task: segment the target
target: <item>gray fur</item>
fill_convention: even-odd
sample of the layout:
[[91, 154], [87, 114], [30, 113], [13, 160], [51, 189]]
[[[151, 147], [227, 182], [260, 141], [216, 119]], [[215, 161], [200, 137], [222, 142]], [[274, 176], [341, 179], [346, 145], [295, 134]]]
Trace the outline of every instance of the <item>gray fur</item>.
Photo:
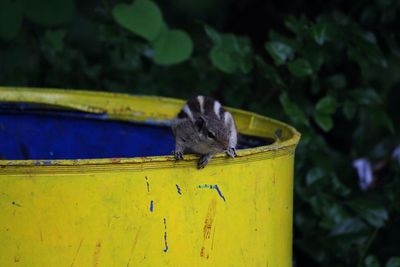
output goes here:
[[[173, 123], [172, 128], [176, 142], [174, 155], [177, 160], [183, 159], [183, 153], [192, 153], [202, 155], [198, 164], [198, 168], [204, 168], [207, 164], [214, 154], [224, 152], [232, 158], [236, 156], [237, 132], [235, 123], [231, 114], [221, 107], [216, 109], [215, 106], [221, 103], [215, 104], [216, 100], [209, 97], [199, 96], [190, 100], [184, 105], [185, 109], [181, 111]], [[220, 114], [215, 114], [217, 110]]]

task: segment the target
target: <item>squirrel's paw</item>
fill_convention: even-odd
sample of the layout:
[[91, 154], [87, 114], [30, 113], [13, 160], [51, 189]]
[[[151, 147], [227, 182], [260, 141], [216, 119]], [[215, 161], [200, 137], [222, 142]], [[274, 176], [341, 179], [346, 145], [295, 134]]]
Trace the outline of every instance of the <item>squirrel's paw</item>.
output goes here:
[[198, 169], [201, 169], [205, 167], [208, 163], [212, 156], [208, 154], [206, 155], [202, 155], [199, 160], [197, 165]]
[[176, 160], [183, 160], [183, 152], [179, 151], [174, 151], [173, 153]]
[[237, 156], [236, 151], [236, 149], [232, 147], [230, 148], [226, 151], [226, 153], [229, 157], [233, 158]]

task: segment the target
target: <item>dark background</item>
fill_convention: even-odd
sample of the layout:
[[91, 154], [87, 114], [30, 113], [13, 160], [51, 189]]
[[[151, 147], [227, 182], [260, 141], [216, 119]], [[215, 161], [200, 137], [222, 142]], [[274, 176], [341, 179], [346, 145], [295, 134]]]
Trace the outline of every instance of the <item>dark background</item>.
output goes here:
[[[49, 0], [0, 0], [0, 85], [68, 88], [166, 96], [186, 98], [200, 94], [213, 95], [226, 105], [254, 111], [293, 124], [303, 135], [297, 151], [296, 160], [294, 230], [294, 266], [400, 266], [400, 156], [395, 157], [393, 153], [399, 145], [400, 85], [400, 3], [394, 0], [319, 1], [289, 0], [273, 1], [251, 0], [224, 1], [220, 0], [162, 0], [154, 2], [138, 0], [134, 3], [108, 0], [97, 1]], [[362, 157], [373, 172], [373, 182], [361, 190], [353, 161]]]

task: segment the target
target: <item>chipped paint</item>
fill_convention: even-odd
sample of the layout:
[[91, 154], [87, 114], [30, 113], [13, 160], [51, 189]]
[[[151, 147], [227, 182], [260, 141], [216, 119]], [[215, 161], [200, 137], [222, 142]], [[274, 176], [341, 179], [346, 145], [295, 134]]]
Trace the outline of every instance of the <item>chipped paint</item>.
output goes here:
[[177, 192], [178, 194], [182, 195], [181, 190], [178, 184], [176, 184]]
[[[34, 160], [33, 165], [39, 166], [42, 165], [46, 166], [51, 165], [58, 165], [61, 163], [57, 160], [37, 160], [39, 161], [35, 161]], [[18, 166], [20, 164], [14, 164]], [[14, 162], [18, 162], [20, 161], [16, 161]]]
[[218, 185], [216, 185], [214, 186], [218, 193], [221, 198], [225, 201], [226, 201], [225, 198], [219, 188]]
[[168, 250], [169, 249], [167, 241], [167, 225], [166, 218], [163, 219], [164, 223], [164, 243], [165, 247], [163, 251], [166, 253]]
[[153, 200], [151, 200], [150, 203], [150, 212], [153, 212]]
[[205, 184], [203, 185], [199, 185], [196, 187], [203, 189], [205, 188], [210, 189], [215, 189], [220, 197], [225, 201], [226, 201], [226, 200], [220, 189], [218, 185]]
[[[64, 264], [68, 266], [217, 266], [271, 266], [290, 267], [292, 263], [292, 213], [294, 149], [299, 137], [296, 131], [285, 124], [248, 112], [232, 110], [240, 133], [261, 137], [273, 136], [276, 129], [282, 128], [282, 141], [273, 145], [239, 150], [237, 159], [230, 160], [223, 154], [217, 154], [210, 165], [200, 172], [196, 168], [197, 156], [188, 154], [184, 161], [176, 162], [172, 156], [123, 158], [117, 163], [111, 158], [58, 160], [59, 164], [43, 165], [42, 160], [0, 161], [0, 199], [4, 207], [0, 213], [0, 266], [13, 266], [16, 255], [20, 265], [41, 266]], [[135, 97], [94, 92], [36, 89], [0, 88], [1, 101], [17, 102], [22, 101], [85, 111], [86, 106], [103, 107], [113, 120], [142, 122], [148, 119], [169, 119], [174, 117], [181, 107], [182, 101], [149, 97]], [[142, 111], [144, 117], [132, 117], [132, 111]], [[108, 223], [109, 218], [117, 215], [121, 218]], [[279, 174], [274, 185], [273, 180], [274, 171]], [[149, 204], [153, 199], [153, 214], [149, 210]], [[13, 201], [23, 206], [11, 205]], [[84, 237], [80, 248], [78, 243]], [[129, 106], [131, 111], [125, 110]]]

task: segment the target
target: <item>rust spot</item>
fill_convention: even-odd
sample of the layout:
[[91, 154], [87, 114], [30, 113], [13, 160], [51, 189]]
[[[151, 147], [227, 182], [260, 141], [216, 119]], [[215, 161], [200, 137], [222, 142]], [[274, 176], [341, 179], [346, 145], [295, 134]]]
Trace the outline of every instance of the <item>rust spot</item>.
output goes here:
[[211, 250], [213, 250], [214, 243], [215, 231], [216, 227], [214, 224], [213, 234], [212, 235]]
[[22, 207], [22, 206], [14, 201], [11, 203], [11, 204], [18, 207]]
[[[206, 248], [210, 248], [209, 240], [211, 237], [211, 233], [216, 212], [216, 202], [215, 198], [213, 199], [212, 199], [209, 205], [208, 212], [207, 212], [204, 224], [203, 231], [203, 243], [202, 247], [200, 251], [200, 257], [208, 259], [209, 257], [209, 249]], [[213, 241], [212, 239], [211, 246], [212, 248], [213, 246]], [[214, 238], [215, 231], [213, 233], [213, 240]], [[214, 225], [214, 230], [215, 230], [215, 226]]]
[[17, 255], [15, 256], [14, 257], [14, 262], [16, 263], [20, 262], [20, 257], [21, 256]]
[[200, 252], [200, 256], [207, 259], [209, 258], [209, 254], [205, 255], [205, 248], [203, 245]]
[[121, 159], [119, 158], [112, 158], [111, 161], [113, 163], [120, 163], [121, 161]]
[[96, 244], [93, 257], [93, 265], [94, 267], [98, 266], [100, 253], [101, 247], [101, 241], [98, 241]]
[[216, 202], [214, 198], [210, 203], [209, 207], [208, 212], [205, 219], [204, 228], [203, 226], [204, 239], [209, 239], [211, 230], [215, 215], [216, 207]]

